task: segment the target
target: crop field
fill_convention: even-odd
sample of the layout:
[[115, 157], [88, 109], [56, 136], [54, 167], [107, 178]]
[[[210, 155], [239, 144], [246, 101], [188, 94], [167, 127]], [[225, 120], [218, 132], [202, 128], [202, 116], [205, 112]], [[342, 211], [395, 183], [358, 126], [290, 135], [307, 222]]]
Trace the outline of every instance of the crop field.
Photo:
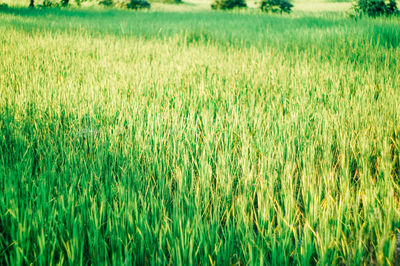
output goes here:
[[400, 17], [352, 18], [344, 11], [335, 12], [298, 10], [289, 15], [264, 14], [254, 10], [225, 12], [202, 10], [186, 12], [181, 5], [179, 11], [167, 10], [133, 11], [85, 8], [33, 9], [14, 7], [0, 9], [0, 265], [194, 265], [300, 265], [359, 264], [397, 265], [400, 259]]

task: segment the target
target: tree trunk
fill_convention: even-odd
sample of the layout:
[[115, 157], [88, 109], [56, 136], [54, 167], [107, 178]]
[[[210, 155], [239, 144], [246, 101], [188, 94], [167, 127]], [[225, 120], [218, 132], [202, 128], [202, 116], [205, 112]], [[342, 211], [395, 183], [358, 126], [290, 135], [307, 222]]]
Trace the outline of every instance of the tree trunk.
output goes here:
[[62, 0], [61, 3], [62, 1], [62, 5], [63, 7], [68, 6], [69, 2], [69, 0]]
[[33, 6], [34, 8], [34, 0], [30, 0], [30, 5], [28, 6], [32, 8]]

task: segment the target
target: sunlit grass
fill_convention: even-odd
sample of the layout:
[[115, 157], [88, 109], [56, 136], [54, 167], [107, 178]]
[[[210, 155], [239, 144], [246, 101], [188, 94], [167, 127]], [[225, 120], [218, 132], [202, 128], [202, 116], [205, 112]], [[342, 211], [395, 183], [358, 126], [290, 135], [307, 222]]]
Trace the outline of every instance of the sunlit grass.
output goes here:
[[11, 265], [30, 264], [169, 264], [322, 264], [395, 263], [397, 234], [400, 223], [400, 163], [399, 159], [400, 105], [400, 35], [398, 18], [352, 20], [342, 15], [269, 16], [256, 14], [209, 12], [185, 13], [8, 9], [0, 14], [0, 262]]

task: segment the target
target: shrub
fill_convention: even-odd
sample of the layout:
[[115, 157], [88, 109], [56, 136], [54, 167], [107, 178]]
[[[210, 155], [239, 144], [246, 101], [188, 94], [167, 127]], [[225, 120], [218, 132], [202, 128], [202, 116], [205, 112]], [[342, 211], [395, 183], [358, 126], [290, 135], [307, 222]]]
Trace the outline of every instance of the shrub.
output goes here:
[[294, 5], [287, 0], [262, 0], [261, 3], [260, 7], [262, 11], [269, 12], [278, 12], [282, 13], [283, 12], [290, 13], [293, 6]]
[[113, 1], [111, 0], [103, 0], [98, 3], [101, 5], [103, 5], [108, 7], [113, 5]]
[[387, 14], [390, 14], [388, 15], [399, 13], [399, 10], [396, 3], [396, 0], [391, 0], [387, 3], [386, 7], [387, 5], [387, 11], [386, 9]]
[[69, 0], [44, 0], [41, 5], [38, 5], [38, 6], [43, 8], [50, 7], [58, 7], [62, 6], [63, 7], [67, 7], [69, 4]]
[[391, 15], [395, 14], [399, 12], [395, 0], [383, 1], [385, 0], [358, 0], [358, 1], [355, 6], [355, 9], [357, 13], [361, 14], [365, 14], [369, 16], [374, 17], [384, 15]]
[[181, 0], [164, 0], [161, 2], [169, 4], [179, 4], [184, 2]]
[[130, 0], [126, 7], [130, 9], [139, 9], [150, 8], [150, 3], [148, 1], [144, 0]]
[[7, 9], [8, 7], [9, 6], [5, 3], [0, 3], [0, 10], [3, 9]]
[[240, 8], [247, 7], [245, 0], [216, 0], [211, 4], [211, 8], [214, 9], [223, 9], [221, 10], [227, 9]]
[[[147, 0], [113, 0], [113, 5], [124, 8], [133, 9], [137, 10], [138, 9], [150, 8], [151, 5], [150, 4]], [[103, 0], [103, 2], [106, 1], [108, 0]]]
[[60, 5], [59, 3], [53, 0], [54, 1], [48, 0], [44, 0], [41, 5], [39, 5], [37, 6], [42, 8], [53, 7], [59, 7]]

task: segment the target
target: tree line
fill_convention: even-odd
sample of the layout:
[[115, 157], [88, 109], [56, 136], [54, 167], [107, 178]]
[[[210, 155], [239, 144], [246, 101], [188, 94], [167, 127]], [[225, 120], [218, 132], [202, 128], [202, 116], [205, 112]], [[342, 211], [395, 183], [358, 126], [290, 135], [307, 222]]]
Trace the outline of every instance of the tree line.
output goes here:
[[[68, 6], [69, 2], [69, 0], [60, 0], [60, 5], [64, 7]], [[42, 5], [51, 5], [52, 3], [52, 2], [48, 0], [44, 0]], [[30, 0], [29, 8], [30, 7], [35, 7], [35, 0]], [[79, 1], [75, 1], [78, 3], [79, 3]]]
[[[357, 14], [362, 15], [374, 16], [400, 14], [395, 0], [358, 0], [353, 7]], [[271, 12], [290, 13], [293, 6], [290, 0], [262, 0], [260, 3], [260, 8], [262, 11]], [[246, 0], [214, 0], [210, 7], [213, 9], [218, 9], [223, 10], [237, 8], [243, 8], [247, 7]], [[120, 6], [132, 9], [146, 8], [150, 8], [150, 3], [146, 0], [128, 0], [122, 1], [118, 0], [119, 6]], [[60, 2], [55, 2], [56, 0], [44, 0], [41, 6], [60, 6], [64, 7], [69, 6], [70, 0], [57, 0]], [[115, 4], [114, 0], [99, 0], [99, 4], [111, 6]], [[164, 0], [164, 2], [173, 3], [181, 3], [183, 0]], [[29, 0], [30, 2], [29, 7], [35, 7], [35, 0]], [[84, 0], [74, 0], [79, 5]]]

